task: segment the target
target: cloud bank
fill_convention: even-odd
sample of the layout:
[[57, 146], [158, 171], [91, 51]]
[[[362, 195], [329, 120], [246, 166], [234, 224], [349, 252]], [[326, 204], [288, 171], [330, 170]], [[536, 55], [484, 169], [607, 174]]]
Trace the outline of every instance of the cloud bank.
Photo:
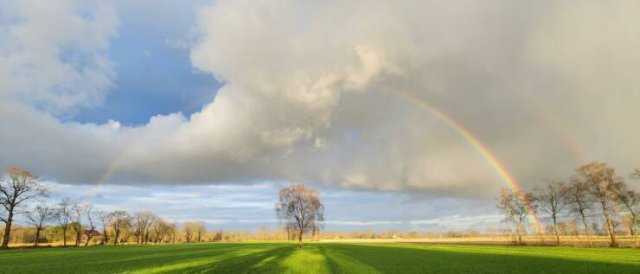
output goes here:
[[[115, 72], [105, 53], [109, 40], [116, 35], [117, 12], [101, 4], [82, 9], [78, 3], [50, 6], [25, 4], [2, 11], [0, 55], [0, 120], [1, 166], [18, 165], [58, 181], [74, 183], [194, 183], [249, 182], [260, 180], [312, 183], [349, 188], [459, 196], [492, 196], [503, 183], [475, 148], [446, 123], [420, 105], [426, 102], [443, 112], [478, 136], [525, 187], [547, 178], [563, 178], [586, 160], [609, 161], [623, 173], [640, 164], [640, 128], [634, 126], [640, 119], [640, 81], [634, 72], [640, 69], [639, 3], [632, 1], [609, 3], [597, 1], [401, 1], [220, 1], [198, 9], [197, 37], [190, 45], [190, 58], [195, 70], [210, 74], [224, 84], [212, 102], [203, 102], [202, 110], [187, 117], [180, 113], [152, 117], [145, 126], [125, 127], [115, 120], [105, 124], [82, 124], [61, 119], [61, 114], [101, 102]], [[34, 35], [50, 24], [47, 17], [60, 18], [44, 35]]]
[[32, 1], [3, 1], [0, 16], [0, 96], [2, 100], [14, 100], [34, 106], [42, 110], [58, 114], [67, 113], [77, 107], [94, 106], [102, 101], [106, 92], [111, 86], [114, 70], [113, 65], [105, 54], [108, 46], [109, 39], [115, 36], [118, 23], [113, 7], [97, 1], [79, 1], [69, 0], [52, 2]]

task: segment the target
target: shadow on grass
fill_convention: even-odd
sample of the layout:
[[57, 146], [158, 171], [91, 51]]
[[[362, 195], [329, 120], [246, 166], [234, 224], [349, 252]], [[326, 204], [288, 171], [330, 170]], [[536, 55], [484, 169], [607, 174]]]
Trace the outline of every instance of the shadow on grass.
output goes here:
[[278, 245], [256, 246], [255, 251], [248, 248], [238, 252], [231, 253], [215, 258], [206, 258], [203, 260], [196, 260], [191, 264], [188, 262], [182, 262], [177, 265], [161, 267], [149, 272], [165, 272], [196, 273], [325, 273], [330, 272], [326, 265], [326, 258], [321, 253], [318, 246], [314, 245], [306, 246], [301, 249], [294, 245], [285, 244], [287, 245]]
[[125, 272], [164, 273], [189, 272], [211, 272], [205, 269], [217, 269], [219, 265], [222, 266], [224, 261], [238, 267], [241, 263], [233, 263], [242, 259], [250, 259], [254, 257], [263, 257], [262, 253], [271, 253], [284, 246], [276, 244], [192, 244], [187, 245], [132, 246], [120, 247], [105, 247], [69, 250], [49, 249], [36, 252], [20, 251], [14, 252], [0, 256], [0, 273], [57, 273], [121, 273]]
[[281, 273], [285, 270], [282, 266], [281, 262], [295, 251], [295, 247], [291, 246], [281, 246], [263, 250], [253, 253], [249, 253], [242, 255], [238, 255], [227, 257], [219, 261], [182, 269], [181, 272], [188, 273]]
[[640, 273], [640, 265], [591, 261], [586, 261], [526, 255], [493, 254], [440, 250], [434, 249], [410, 248], [391, 246], [359, 245], [350, 244], [325, 244], [321, 251], [326, 257], [333, 273], [372, 273], [376, 272], [381, 273], [609, 273]]

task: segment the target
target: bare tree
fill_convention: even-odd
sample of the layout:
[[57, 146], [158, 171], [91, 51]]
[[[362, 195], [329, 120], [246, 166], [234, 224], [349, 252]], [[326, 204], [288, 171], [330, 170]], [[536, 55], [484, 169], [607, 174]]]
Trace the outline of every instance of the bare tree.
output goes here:
[[503, 211], [505, 215], [505, 221], [515, 224], [518, 240], [518, 244], [523, 244], [522, 236], [525, 232], [525, 227], [529, 213], [529, 205], [531, 198], [530, 194], [525, 194], [519, 191], [512, 191], [502, 187], [497, 203], [497, 208]]
[[102, 233], [103, 239], [102, 237], [101, 245], [107, 245], [109, 239], [108, 232], [108, 227], [111, 221], [111, 217], [110, 214], [108, 214], [101, 210], [97, 211], [96, 210], [96, 215], [102, 226]]
[[558, 216], [567, 206], [565, 198], [567, 194], [567, 189], [564, 182], [558, 181], [552, 181], [541, 187], [537, 186], [533, 188], [532, 201], [536, 208], [546, 213], [551, 217], [555, 236], [556, 238], [556, 245], [560, 245], [560, 238], [558, 230]]
[[617, 196], [617, 199], [622, 208], [628, 215], [628, 219], [630, 231], [631, 235], [634, 240], [636, 248], [640, 246], [637, 235], [638, 211], [638, 206], [640, 206], [640, 194], [633, 190], [629, 188], [627, 184], [623, 183], [619, 183], [614, 185], [614, 190]]
[[279, 193], [279, 201], [276, 205], [276, 210], [277, 216], [285, 225], [292, 225], [297, 230], [299, 246], [303, 246], [302, 242], [303, 234], [312, 230], [317, 227], [321, 226], [324, 219], [324, 207], [320, 200], [318, 191], [300, 184], [282, 188]]
[[157, 218], [155, 214], [151, 212], [139, 212], [134, 215], [134, 228], [139, 244], [144, 244], [148, 242], [149, 230]]
[[69, 229], [70, 225], [72, 221], [72, 203], [69, 197], [65, 197], [58, 205], [57, 213], [56, 214], [56, 218], [62, 230], [63, 240], [63, 246], [67, 247], [67, 233]]
[[40, 240], [40, 236], [41, 232], [46, 224], [54, 219], [55, 219], [56, 213], [55, 209], [44, 205], [38, 205], [35, 209], [27, 213], [27, 220], [36, 230], [34, 247], [37, 247]]
[[0, 248], [6, 249], [8, 247], [13, 219], [16, 214], [16, 209], [22, 205], [26, 201], [48, 196], [48, 190], [37, 181], [35, 176], [27, 171], [14, 167], [7, 170], [0, 178], [0, 204], [4, 209], [6, 216], [0, 216], [0, 220], [5, 224], [5, 230], [1, 247]]
[[154, 237], [153, 242], [157, 244], [163, 242], [166, 236], [170, 231], [171, 227], [168, 223], [161, 219], [158, 219], [153, 225], [153, 230], [155, 238]]
[[597, 202], [600, 205], [610, 239], [610, 246], [614, 247], [618, 245], [615, 235], [614, 225], [611, 217], [612, 211], [615, 207], [617, 197], [615, 193], [616, 184], [622, 183], [621, 178], [616, 176], [613, 168], [609, 167], [606, 163], [593, 162], [580, 167], [577, 171], [576, 178], [582, 182], [586, 183], [589, 187], [590, 194]]
[[114, 233], [114, 245], [120, 243], [123, 232], [129, 228], [131, 224], [130, 218], [129, 214], [125, 211], [120, 210], [116, 210], [108, 215], [111, 220], [111, 225], [113, 229]]
[[171, 239], [172, 243], [176, 243], [178, 230], [178, 224], [176, 222], [172, 222], [170, 226], [171, 226], [171, 235], [172, 235]]
[[567, 193], [565, 197], [566, 198], [570, 213], [579, 216], [581, 220], [587, 237], [588, 244], [591, 248], [592, 244], [589, 228], [587, 221], [587, 216], [593, 209], [593, 201], [589, 193], [589, 185], [585, 182], [583, 182], [576, 178], [572, 178], [567, 188]]
[[205, 232], [206, 230], [204, 222], [200, 221], [194, 223], [195, 225], [195, 230], [196, 238], [197, 242], [202, 242], [202, 236]]
[[185, 239], [187, 243], [191, 243], [193, 239], [192, 239], [193, 237], [195, 224], [192, 222], [185, 222], [184, 225]]
[[72, 206], [71, 215], [72, 222], [70, 224], [71, 227], [74, 232], [75, 236], [75, 245], [76, 247], [80, 246], [84, 232], [83, 230], [82, 219], [84, 215], [85, 210], [84, 206], [80, 205], [76, 203]]
[[88, 204], [84, 206], [84, 211], [88, 225], [87, 229], [84, 230], [84, 235], [85, 233], [86, 239], [85, 246], [89, 246], [88, 245], [95, 232], [97, 219], [99, 218], [98, 212], [96, 212], [91, 204]]

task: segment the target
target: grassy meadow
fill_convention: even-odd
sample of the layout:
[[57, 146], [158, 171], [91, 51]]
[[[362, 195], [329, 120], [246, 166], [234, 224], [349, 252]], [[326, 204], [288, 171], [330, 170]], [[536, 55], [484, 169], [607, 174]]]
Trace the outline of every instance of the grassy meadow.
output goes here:
[[0, 272], [5, 273], [216, 273], [640, 273], [640, 249], [581, 248], [530, 246], [448, 245], [396, 243], [319, 243], [307, 244], [302, 250], [289, 243], [218, 243], [214, 244], [190, 244], [135, 246], [99, 246], [84, 248], [54, 248], [7, 250], [0, 251]]

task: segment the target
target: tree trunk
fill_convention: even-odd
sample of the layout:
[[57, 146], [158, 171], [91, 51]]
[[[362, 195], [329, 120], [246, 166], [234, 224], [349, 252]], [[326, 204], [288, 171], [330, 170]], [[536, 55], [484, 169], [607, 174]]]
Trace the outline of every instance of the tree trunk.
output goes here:
[[303, 230], [301, 229], [299, 233], [299, 238], [298, 236], [299, 243], [299, 247], [301, 248], [303, 247], [302, 238], [303, 234]]
[[118, 244], [120, 236], [120, 232], [118, 231], [115, 232], [114, 246]]
[[636, 249], [638, 247], [640, 247], [637, 235], [637, 218], [636, 214], [632, 214], [632, 228], [633, 236], [632, 234], [634, 241]]
[[592, 241], [591, 243], [590, 233], [588, 227], [588, 225], [586, 221], [586, 218], [583, 213], [581, 213], [582, 221], [585, 229], [585, 233], [587, 237], [588, 245], [590, 247], [592, 247]]
[[63, 234], [63, 246], [66, 247], [67, 245], [67, 228], [62, 227], [64, 228], [62, 228]]
[[84, 246], [87, 247], [91, 238], [92, 238], [91, 233], [94, 231], [92, 231], [88, 234], [87, 235], [87, 239]]
[[76, 237], [75, 246], [78, 247], [79, 247], [82, 239], [82, 235], [81, 232], [76, 232]]
[[108, 245], [108, 236], [106, 228], [104, 231], [103, 229], [103, 245], [106, 245], [104, 246]]
[[42, 228], [41, 227], [37, 227], [36, 229], [35, 242], [34, 247], [38, 247], [39, 242], [40, 234]]
[[613, 226], [609, 216], [607, 212], [607, 208], [603, 201], [602, 203], [603, 211], [603, 215], [604, 215], [607, 227], [608, 232], [610, 237], [610, 246], [612, 247], [616, 247], [619, 245], [618, 244], [615, 237], [615, 233], [613, 230]]
[[557, 225], [557, 219], [554, 213], [553, 220], [553, 224], [556, 240], [556, 246], [559, 246], [560, 244], [560, 239], [558, 230]]
[[522, 236], [519, 228], [518, 231], [518, 244], [521, 245], [522, 245]]
[[522, 243], [522, 234], [521, 230], [522, 226], [522, 223], [521, 222], [517, 224], [516, 230], [518, 238], [518, 245], [521, 245]]
[[13, 208], [10, 208], [9, 213], [8, 211], [8, 216], [5, 228], [5, 232], [4, 232], [2, 244], [1, 248], [4, 249], [8, 249], [8, 244], [9, 244], [11, 228], [13, 215]]

